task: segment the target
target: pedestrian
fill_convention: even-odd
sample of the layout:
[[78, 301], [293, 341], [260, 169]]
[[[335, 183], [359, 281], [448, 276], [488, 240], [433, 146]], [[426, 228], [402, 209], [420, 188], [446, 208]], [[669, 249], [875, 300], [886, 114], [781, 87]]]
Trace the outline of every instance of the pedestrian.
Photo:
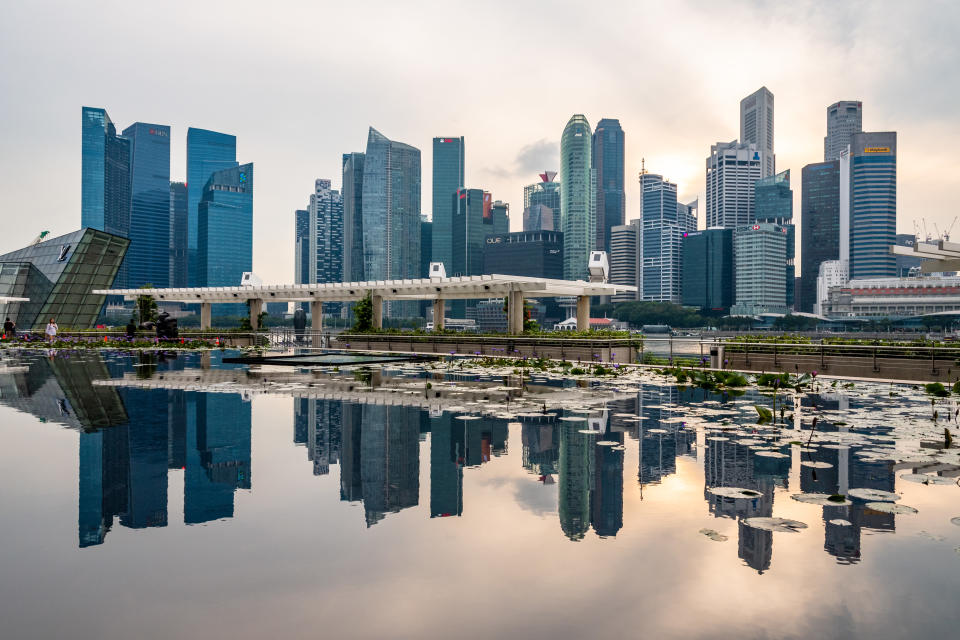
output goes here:
[[4, 322], [3, 329], [3, 337], [11, 339], [16, 337], [15, 328], [15, 323], [11, 321], [11, 320], [8, 316]]
[[50, 318], [50, 320], [47, 326], [45, 331], [47, 338], [49, 342], [55, 342], [58, 331], [58, 326], [56, 323], [54, 318]]

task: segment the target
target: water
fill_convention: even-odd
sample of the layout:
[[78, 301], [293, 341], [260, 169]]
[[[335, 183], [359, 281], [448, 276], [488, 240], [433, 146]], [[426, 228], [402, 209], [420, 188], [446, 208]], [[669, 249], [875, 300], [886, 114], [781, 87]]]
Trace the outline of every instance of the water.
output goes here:
[[[956, 409], [948, 399], [937, 404], [938, 423], [922, 390], [874, 383], [821, 388], [800, 398], [780, 393], [785, 421], [776, 427], [757, 427], [753, 404], [773, 407], [768, 394], [728, 398], [676, 387], [652, 376], [576, 385], [542, 373], [522, 391], [494, 375], [403, 366], [369, 374], [281, 372], [269, 380], [252, 377], [242, 365], [223, 365], [220, 354], [162, 360], [154, 356], [6, 353], [0, 366], [0, 509], [4, 523], [0, 560], [0, 613], [5, 637], [396, 637], [632, 637], [642, 634], [660, 638], [955, 637], [960, 579], [960, 490], [956, 483], [956, 449], [941, 452], [943, 419]], [[894, 515], [858, 499], [848, 506], [799, 502], [792, 495], [845, 493], [860, 487], [896, 493], [916, 514]], [[749, 525], [757, 516], [786, 518], [808, 525], [794, 532], [773, 532]], [[747, 489], [745, 499], [718, 497], [716, 487]], [[929, 484], [902, 479], [917, 470]], [[543, 402], [555, 417], [534, 415]]]

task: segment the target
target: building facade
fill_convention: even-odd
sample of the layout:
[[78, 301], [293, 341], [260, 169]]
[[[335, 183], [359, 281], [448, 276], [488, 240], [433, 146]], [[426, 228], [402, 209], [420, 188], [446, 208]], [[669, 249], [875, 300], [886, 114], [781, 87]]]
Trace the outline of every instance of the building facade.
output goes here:
[[[420, 240], [420, 214], [421, 172], [420, 151], [412, 146], [390, 140], [371, 127], [369, 131], [364, 161], [362, 193], [362, 226], [364, 278], [368, 280], [383, 280], [417, 278], [419, 274], [421, 253]], [[418, 314], [418, 304], [391, 300], [386, 306], [386, 317], [412, 317]]]
[[528, 185], [524, 187], [523, 231], [561, 231], [561, 184], [555, 180], [556, 172], [546, 171], [540, 175], [541, 182]]
[[845, 285], [831, 288], [822, 313], [828, 317], [901, 318], [912, 317], [939, 313], [960, 312], [960, 277], [923, 277], [851, 279]]
[[765, 86], [740, 101], [740, 142], [747, 144], [755, 144], [758, 151], [762, 158], [761, 177], [772, 176], [776, 171], [774, 141], [774, 96]]
[[131, 201], [129, 231], [130, 246], [126, 256], [127, 287], [136, 288], [149, 284], [161, 289], [170, 286], [171, 213], [170, 208], [170, 126], [137, 122], [123, 130], [123, 136], [130, 140]]
[[344, 243], [343, 254], [343, 271], [342, 282], [355, 282], [364, 281], [362, 206], [363, 178], [363, 171], [365, 154], [361, 152], [343, 154], [342, 175], [342, 188], [344, 229], [343, 238]]
[[820, 315], [825, 315], [829, 298], [829, 293], [832, 288], [845, 286], [849, 280], [848, 266], [845, 262], [838, 260], [827, 260], [820, 263], [816, 285], [816, 296], [813, 306], [813, 313]]
[[[343, 275], [344, 220], [343, 211], [343, 200], [340, 192], [331, 188], [331, 181], [327, 179], [316, 179], [314, 192], [310, 197], [307, 210], [309, 215], [310, 283], [315, 284], [341, 282]], [[323, 304], [325, 313], [337, 313], [341, 307], [340, 303], [328, 303]]]
[[[610, 275], [608, 280], [614, 284], [639, 287], [638, 273], [640, 273], [639, 251], [642, 219], [634, 219], [629, 224], [616, 226], [611, 229], [611, 244], [609, 258]], [[618, 303], [637, 300], [637, 292], [626, 292], [612, 296], [612, 302]]]
[[553, 279], [562, 279], [563, 267], [564, 237], [562, 233], [551, 231], [523, 231], [485, 236], [484, 262], [483, 273], [524, 276]]
[[312, 254], [310, 242], [310, 213], [307, 209], [295, 210], [295, 267], [294, 280], [295, 284], [310, 284], [310, 257]]
[[62, 329], [88, 329], [94, 326], [107, 296], [91, 294], [93, 290], [111, 288], [125, 256], [129, 243], [128, 239], [91, 228], [85, 228], [69, 234], [44, 241], [4, 255], [0, 256], [0, 296], [28, 298], [29, 302], [0, 304], [0, 313], [4, 318], [10, 317], [20, 330], [42, 330], [50, 318], [54, 318]]
[[465, 162], [464, 137], [433, 137], [432, 200], [432, 220], [434, 224], [433, 245], [421, 248], [431, 254], [433, 262], [442, 262], [447, 270], [451, 269], [453, 262], [452, 246], [453, 242], [453, 211], [451, 207], [452, 195], [465, 186]]
[[731, 309], [731, 315], [755, 315], [765, 313], [786, 313], [786, 284], [783, 272], [787, 250], [787, 229], [779, 225], [768, 223], [758, 223], [737, 228], [734, 233], [735, 293], [736, 302]]
[[624, 224], [625, 214], [625, 135], [618, 119], [603, 118], [598, 122], [592, 138], [592, 161], [596, 179], [596, 249], [609, 252], [612, 227]]
[[701, 310], [728, 313], [735, 301], [734, 253], [733, 249], [734, 229], [715, 228], [702, 231], [694, 231], [686, 233], [683, 239], [683, 258], [682, 303], [686, 306], [696, 307]]
[[855, 279], [892, 277], [896, 272], [896, 261], [890, 250], [896, 239], [896, 167], [897, 141], [895, 132], [877, 132], [873, 133], [856, 133], [851, 136], [850, 155], [850, 278]]
[[191, 287], [207, 285], [200, 277], [202, 267], [199, 261], [199, 209], [208, 182], [213, 174], [218, 171], [237, 167], [239, 164], [236, 159], [236, 136], [203, 129], [189, 128], [187, 134], [187, 191], [188, 223], [188, 282]]
[[187, 185], [182, 182], [171, 182], [169, 186], [170, 192], [169, 198], [170, 216], [170, 245], [169, 249], [170, 273], [170, 286], [181, 288], [188, 286], [187, 275], [188, 271], [187, 252], [188, 243], [187, 200]]
[[253, 196], [254, 182], [253, 163], [214, 172], [205, 183], [198, 208], [197, 279], [199, 286], [239, 286], [243, 272], [252, 271], [253, 225]]
[[592, 164], [592, 131], [586, 118], [581, 114], [574, 114], [565, 126], [561, 140], [561, 182], [563, 186], [561, 194], [561, 229], [564, 235], [564, 278], [570, 280], [588, 280], [589, 253], [596, 247], [595, 179]]
[[798, 309], [803, 312], [814, 312], [814, 306], [819, 298], [817, 292], [817, 281], [821, 263], [832, 260], [840, 260], [840, 188], [839, 159], [826, 162], [806, 165], [802, 170], [801, 191], [801, 304]]
[[794, 306], [795, 254], [795, 227], [793, 223], [793, 192], [790, 185], [790, 169], [768, 177], [763, 178], [755, 183], [755, 203], [754, 212], [756, 222], [776, 224], [785, 228], [787, 232], [786, 245], [786, 259], [783, 269], [785, 280], [786, 306], [791, 310]]
[[641, 194], [641, 221], [639, 289], [638, 300], [680, 303], [682, 298], [682, 239], [684, 233], [696, 230], [695, 219], [690, 216], [685, 204], [678, 206], [677, 197], [677, 186], [658, 175], [643, 172], [640, 176]]
[[827, 109], [827, 134], [824, 139], [824, 162], [836, 161], [842, 152], [851, 144], [851, 138], [853, 134], [862, 132], [862, 101], [840, 101], [831, 105]]
[[714, 227], [733, 228], [750, 224], [754, 221], [754, 188], [756, 181], [762, 177], [763, 163], [757, 145], [753, 143], [739, 143], [734, 141], [727, 143], [719, 142], [711, 147], [711, 154], [706, 163], [706, 224], [708, 228]]

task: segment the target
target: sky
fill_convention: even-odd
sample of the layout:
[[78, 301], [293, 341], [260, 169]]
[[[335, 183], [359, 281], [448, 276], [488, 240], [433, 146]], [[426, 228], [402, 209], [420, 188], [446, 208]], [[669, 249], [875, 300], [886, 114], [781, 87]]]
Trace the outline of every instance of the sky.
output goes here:
[[432, 136], [465, 136], [467, 188], [483, 188], [511, 205], [512, 230], [522, 227], [522, 188], [545, 169], [558, 170], [560, 133], [572, 113], [584, 113], [593, 126], [603, 117], [618, 118], [626, 133], [626, 219], [639, 216], [637, 175], [643, 158], [647, 169], [677, 183], [681, 201], [701, 200], [701, 227], [705, 216], [705, 163], [711, 144], [739, 137], [739, 100], [764, 85], [774, 93], [776, 170], [792, 169], [796, 223], [800, 224], [800, 169], [822, 159], [827, 106], [841, 99], [864, 101], [864, 130], [898, 132], [898, 232], [911, 232], [924, 221], [928, 233], [955, 228], [960, 140], [960, 3], [947, 1], [749, 2], [623, 2], [443, 1], [263, 2], [199, 0], [158, 3], [30, 0], [0, 8], [0, 210], [4, 224], [0, 253], [21, 248], [44, 229], [58, 235], [80, 228], [81, 106], [105, 107], [119, 130], [136, 121], [172, 126], [171, 178], [185, 180], [187, 128], [192, 126], [236, 134], [239, 162], [255, 162], [254, 271], [269, 283], [293, 282], [294, 210], [305, 207], [316, 177], [341, 185], [341, 153], [364, 150], [368, 127], [422, 150], [422, 212], [430, 216]]

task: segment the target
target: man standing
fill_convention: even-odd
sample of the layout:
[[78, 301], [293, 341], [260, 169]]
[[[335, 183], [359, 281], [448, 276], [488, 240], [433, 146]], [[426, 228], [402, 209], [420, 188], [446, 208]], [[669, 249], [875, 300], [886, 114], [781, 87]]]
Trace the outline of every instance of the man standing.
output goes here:
[[12, 339], [16, 337], [15, 328], [15, 323], [13, 323], [9, 317], [7, 317], [3, 326], [3, 337], [6, 339]]

